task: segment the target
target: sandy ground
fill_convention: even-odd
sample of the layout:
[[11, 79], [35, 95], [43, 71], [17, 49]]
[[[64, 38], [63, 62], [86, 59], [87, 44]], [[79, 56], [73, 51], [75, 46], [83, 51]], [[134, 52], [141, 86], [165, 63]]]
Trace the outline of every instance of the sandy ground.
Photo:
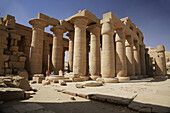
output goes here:
[[78, 97], [74, 97], [75, 99], [76, 100], [71, 100], [70, 97], [72, 97], [72, 96], [58, 92], [56, 91], [56, 87], [50, 85], [46, 86], [44, 86], [40, 84], [33, 84], [32, 86], [38, 90], [34, 96], [33, 94], [33, 97], [26, 100], [18, 101], [10, 101], [0, 105], [0, 109], [2, 113], [40, 113], [38, 112], [45, 113], [136, 113], [136, 111], [131, 110], [128, 108], [124, 106], [122, 106], [106, 103], [105, 102], [93, 101], [86, 99]]

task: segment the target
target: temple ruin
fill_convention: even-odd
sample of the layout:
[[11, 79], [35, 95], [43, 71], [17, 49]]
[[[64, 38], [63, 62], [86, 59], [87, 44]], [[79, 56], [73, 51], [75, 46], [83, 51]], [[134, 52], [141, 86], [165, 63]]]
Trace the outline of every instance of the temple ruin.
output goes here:
[[[25, 77], [28, 79], [32, 79], [33, 75], [38, 74], [43, 74], [45, 75], [47, 71], [51, 73], [53, 70], [55, 75], [61, 75], [67, 77], [73, 81], [85, 81], [90, 80], [102, 81], [106, 83], [112, 83], [128, 81], [131, 79], [139, 79], [144, 77], [153, 76], [157, 78], [165, 78], [167, 73], [166, 70], [165, 49], [164, 46], [158, 46], [155, 58], [151, 58], [145, 45], [143, 41], [144, 37], [142, 31], [131, 21], [129, 17], [124, 18], [120, 19], [111, 12], [103, 14], [103, 19], [98, 18], [88, 10], [78, 11], [78, 13], [64, 20], [59, 20], [48, 16], [41, 13], [39, 13], [37, 18], [31, 19], [30, 18], [29, 22], [32, 26], [32, 28], [25, 26], [15, 22], [15, 17], [10, 15], [5, 16], [0, 18], [0, 75], [8, 75], [6, 74], [19, 75]], [[64, 67], [65, 59], [64, 61], [65, 54], [65, 50], [69, 52], [68, 69], [65, 73]], [[52, 30], [53, 34], [48, 33], [43, 30], [50, 25]], [[69, 39], [63, 37], [65, 32]]]

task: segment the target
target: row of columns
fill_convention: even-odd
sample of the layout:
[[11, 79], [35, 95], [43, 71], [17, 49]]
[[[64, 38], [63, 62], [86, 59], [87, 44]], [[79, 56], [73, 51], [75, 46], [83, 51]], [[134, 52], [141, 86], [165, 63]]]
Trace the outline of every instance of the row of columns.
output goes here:
[[[145, 47], [143, 46], [139, 47], [139, 41], [133, 41], [133, 37], [130, 35], [125, 36], [123, 29], [121, 28], [114, 30], [111, 21], [106, 22], [102, 23], [102, 29], [100, 25], [92, 25], [88, 27], [87, 26], [89, 19], [82, 17], [77, 17], [72, 20], [74, 25], [74, 32], [70, 32], [66, 35], [69, 36], [69, 69], [75, 74], [79, 75], [84, 78], [86, 78], [87, 59], [86, 36], [86, 26], [90, 33], [91, 38], [90, 43], [91, 44], [90, 49], [90, 67], [91, 79], [95, 80], [95, 79], [99, 77], [101, 72], [103, 79], [107, 82], [118, 82], [117, 78], [120, 80], [125, 81], [130, 79], [126, 76], [131, 76], [140, 75], [142, 69], [142, 74], [146, 74], [145, 64], [145, 60], [144, 53]], [[30, 67], [31, 69], [31, 73], [42, 73], [42, 52], [43, 44], [44, 28], [48, 26], [46, 22], [40, 19], [34, 19], [29, 21], [32, 26], [33, 24], [33, 29], [31, 57]], [[55, 26], [50, 29], [53, 33], [53, 37], [52, 60], [52, 64], [53, 70], [55, 74], [59, 74], [59, 70], [63, 70], [63, 62], [64, 58], [63, 53], [63, 34], [67, 30], [61, 26]], [[102, 33], [102, 47], [101, 58], [100, 56], [100, 33]], [[116, 33], [115, 40], [115, 44], [114, 41], [114, 33]], [[118, 77], [115, 79], [115, 75]], [[139, 57], [141, 53], [141, 58]]]

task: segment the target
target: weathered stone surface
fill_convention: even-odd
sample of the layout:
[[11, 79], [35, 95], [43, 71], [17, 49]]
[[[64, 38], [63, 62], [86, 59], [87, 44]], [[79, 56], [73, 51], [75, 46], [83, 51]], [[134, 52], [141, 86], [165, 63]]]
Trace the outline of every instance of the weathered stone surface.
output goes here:
[[28, 90], [32, 89], [31, 88], [29, 84], [28, 80], [27, 80], [23, 77], [18, 76], [14, 77], [14, 79], [13, 84], [17, 87], [27, 91]]
[[33, 81], [36, 81], [36, 83], [42, 83], [42, 80], [45, 80], [45, 77], [39, 76], [40, 77], [34, 76], [33, 77]]
[[18, 75], [25, 78], [27, 81], [29, 77], [29, 76], [27, 71], [25, 70], [18, 70]]
[[9, 100], [22, 99], [24, 98], [24, 91], [22, 89], [18, 88], [0, 88], [0, 100], [5, 101]]
[[75, 84], [76, 88], [84, 88], [84, 84], [81, 84], [77, 83]]
[[21, 56], [20, 58], [19, 56], [19, 62], [25, 62], [26, 61], [26, 57]]
[[9, 62], [9, 67], [11, 68], [24, 69], [25, 65], [26, 64], [22, 62], [10, 61]]
[[104, 84], [97, 82], [89, 82], [85, 83], [86, 88], [87, 87], [91, 87], [102, 86]]
[[59, 85], [67, 85], [65, 81], [63, 80], [59, 80]]
[[45, 85], [49, 85], [50, 83], [50, 81], [48, 80], [42, 80], [42, 84]]

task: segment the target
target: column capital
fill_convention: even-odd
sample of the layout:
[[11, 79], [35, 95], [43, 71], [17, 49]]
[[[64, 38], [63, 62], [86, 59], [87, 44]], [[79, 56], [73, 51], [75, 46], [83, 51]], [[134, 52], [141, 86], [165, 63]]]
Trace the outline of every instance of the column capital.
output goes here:
[[125, 40], [125, 34], [123, 28], [119, 28], [115, 30], [116, 35], [115, 40], [117, 42], [121, 42], [119, 41], [124, 42]]
[[134, 45], [132, 36], [130, 35], [126, 35], [125, 38], [125, 46], [128, 47], [132, 47]]
[[165, 49], [164, 45], [160, 45], [158, 46], [157, 47], [157, 52], [164, 52], [165, 50]]
[[29, 22], [33, 27], [34, 28], [39, 28], [43, 29], [49, 25], [48, 22], [45, 21], [41, 19], [30, 19]]
[[110, 21], [112, 20], [106, 22], [102, 22], [102, 26], [101, 33], [102, 35], [107, 34], [114, 34], [114, 32], [113, 23]]
[[101, 25], [97, 24], [93, 24], [95, 25], [91, 25], [87, 27], [87, 30], [91, 33], [89, 34], [100, 35], [101, 29]]
[[67, 31], [64, 27], [60, 26], [55, 26], [50, 29], [54, 34], [55, 35], [60, 35]]
[[135, 50], [138, 51], [139, 49], [139, 44], [138, 40], [134, 40], [134, 44], [133, 48], [134, 52]]
[[80, 28], [80, 26], [85, 27], [86, 27], [89, 21], [89, 19], [85, 17], [74, 17], [76, 18], [72, 18], [71, 20], [74, 25], [74, 27], [75, 27], [79, 26]]

